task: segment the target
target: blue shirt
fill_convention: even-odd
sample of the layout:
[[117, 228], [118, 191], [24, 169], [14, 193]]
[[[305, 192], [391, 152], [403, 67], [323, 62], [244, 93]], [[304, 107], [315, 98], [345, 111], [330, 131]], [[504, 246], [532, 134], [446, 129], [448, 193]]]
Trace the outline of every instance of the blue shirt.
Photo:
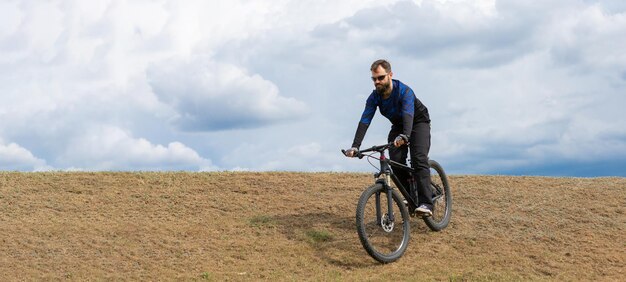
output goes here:
[[370, 124], [375, 114], [377, 108], [380, 110], [381, 114], [391, 121], [392, 125], [401, 129], [402, 133], [408, 137], [410, 137], [413, 125], [420, 122], [430, 122], [428, 110], [415, 95], [412, 89], [398, 80], [392, 79], [393, 87], [391, 94], [387, 99], [383, 99], [381, 95], [374, 89], [366, 101], [366, 105], [360, 120], [352, 147], [360, 147], [361, 143]]
[[[374, 117], [377, 108], [380, 110], [381, 114], [391, 121], [394, 124], [402, 124], [403, 120], [403, 115], [407, 115], [413, 118], [417, 118], [417, 121], [430, 122], [427, 109], [416, 97], [412, 89], [398, 80], [392, 79], [393, 87], [391, 94], [387, 99], [383, 99], [381, 95], [374, 89], [367, 100], [360, 122], [369, 125]], [[416, 117], [416, 108], [419, 114]]]

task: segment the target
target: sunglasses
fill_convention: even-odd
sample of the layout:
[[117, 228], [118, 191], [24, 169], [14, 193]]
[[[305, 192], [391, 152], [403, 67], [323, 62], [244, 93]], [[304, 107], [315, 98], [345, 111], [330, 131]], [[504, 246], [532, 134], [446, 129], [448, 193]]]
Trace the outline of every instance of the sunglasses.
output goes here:
[[375, 77], [371, 77], [372, 81], [374, 82], [379, 81], [383, 81], [384, 79], [388, 74], [386, 74], [379, 76]]

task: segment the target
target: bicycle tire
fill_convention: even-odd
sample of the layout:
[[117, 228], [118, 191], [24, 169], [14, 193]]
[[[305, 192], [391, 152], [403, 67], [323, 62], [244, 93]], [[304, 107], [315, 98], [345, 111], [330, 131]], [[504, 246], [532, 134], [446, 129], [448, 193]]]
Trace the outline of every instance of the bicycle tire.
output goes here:
[[[433, 216], [425, 217], [423, 219], [429, 228], [434, 231], [440, 231], [447, 227], [450, 221], [452, 210], [452, 196], [449, 183], [445, 172], [440, 164], [433, 160], [429, 160], [429, 166], [437, 173], [435, 174], [431, 173], [431, 185], [430, 187], [433, 191], [433, 195], [437, 198], [434, 202], [433, 211]], [[438, 199], [437, 197], [439, 192], [440, 194]], [[438, 192], [437, 189], [441, 190]]]
[[[387, 201], [387, 191], [382, 184], [378, 183], [367, 188], [362, 194], [359, 200], [356, 211], [356, 225], [359, 238], [364, 248], [371, 257], [382, 263], [388, 263], [393, 262], [400, 258], [407, 249], [410, 236], [410, 219], [408, 211], [400, 195], [396, 190], [392, 190], [393, 212], [395, 219], [390, 231], [385, 231], [385, 227], [381, 226], [375, 211], [372, 210], [372, 205], [375, 209], [376, 193], [381, 197], [379, 203], [383, 208], [381, 214], [388, 210]], [[397, 247], [392, 241], [391, 248], [382, 248], [386, 242], [394, 239], [399, 240]], [[400, 219], [396, 214], [398, 210], [400, 214]], [[389, 249], [391, 252], [385, 252], [385, 249]], [[398, 226], [402, 230], [395, 230]], [[387, 218], [385, 214], [382, 218]], [[373, 217], [374, 222], [370, 221]], [[402, 238], [395, 238], [400, 236]], [[379, 242], [381, 246], [378, 246]]]

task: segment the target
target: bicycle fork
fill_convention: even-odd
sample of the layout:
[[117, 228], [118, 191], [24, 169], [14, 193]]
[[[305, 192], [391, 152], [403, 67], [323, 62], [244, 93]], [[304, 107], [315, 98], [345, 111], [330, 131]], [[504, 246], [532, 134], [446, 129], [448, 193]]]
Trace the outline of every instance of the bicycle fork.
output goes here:
[[382, 182], [384, 189], [386, 189], [387, 205], [387, 211], [385, 220], [388, 222], [383, 222], [383, 214], [382, 209], [385, 208], [381, 206], [381, 192], [376, 193], [376, 200], [375, 198], [376, 206], [376, 212], [377, 224], [382, 226], [383, 225], [388, 225], [388, 226], [393, 224], [395, 219], [393, 212], [393, 202], [392, 189], [390, 185], [389, 186], [390, 181], [390, 177], [389, 173], [384, 173], [384, 180], [379, 182]]

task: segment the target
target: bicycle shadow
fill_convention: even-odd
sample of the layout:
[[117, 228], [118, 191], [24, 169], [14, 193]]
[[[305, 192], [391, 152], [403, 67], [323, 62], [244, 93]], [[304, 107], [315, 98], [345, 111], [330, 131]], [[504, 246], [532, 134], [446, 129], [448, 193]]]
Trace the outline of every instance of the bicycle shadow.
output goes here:
[[303, 214], [292, 214], [274, 217], [281, 233], [282, 233], [290, 240], [308, 243], [314, 250], [317, 256], [331, 264], [347, 269], [362, 268], [374, 266], [379, 264], [369, 257], [361, 245], [356, 231], [354, 217], [350, 216], [341, 216], [328, 212], [314, 212]]

